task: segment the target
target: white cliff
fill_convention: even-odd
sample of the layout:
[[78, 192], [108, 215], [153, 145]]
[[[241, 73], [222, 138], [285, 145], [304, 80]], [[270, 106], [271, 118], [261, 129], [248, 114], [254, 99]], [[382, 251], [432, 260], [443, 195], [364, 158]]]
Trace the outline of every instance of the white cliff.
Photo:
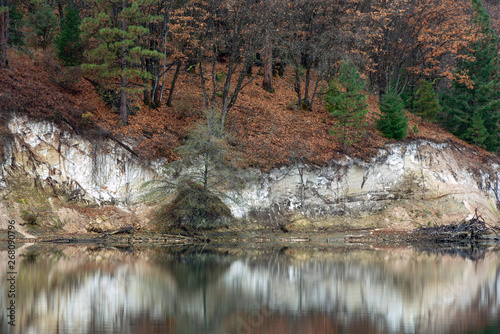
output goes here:
[[[389, 144], [368, 162], [347, 157], [341, 161], [332, 161], [326, 166], [297, 164], [265, 171], [254, 169], [242, 170], [241, 175], [247, 179], [245, 188], [236, 196], [237, 202], [227, 201], [235, 218], [245, 218], [250, 221], [275, 223], [280, 217], [299, 214], [316, 220], [334, 217], [348, 217], [371, 216], [390, 211], [390, 220], [412, 220], [419, 209], [422, 215], [434, 213], [432, 219], [437, 220], [447, 217], [454, 219], [473, 213], [476, 208], [490, 222], [497, 222], [500, 193], [499, 179], [500, 169], [495, 159], [472, 166], [461, 159], [462, 151], [471, 149], [448, 143], [434, 143], [427, 141]], [[70, 199], [78, 198], [89, 202], [127, 205], [140, 203], [144, 182], [160, 177], [165, 160], [145, 161], [109, 138], [92, 139], [76, 134], [70, 129], [63, 129], [48, 121], [41, 123], [15, 113], [7, 125], [12, 134], [10, 140], [4, 140], [4, 155], [0, 173], [0, 187], [7, 187], [9, 178], [22, 174], [57, 193], [64, 193]], [[421, 209], [410, 208], [411, 203], [419, 203]]]
[[13, 137], [9, 145], [5, 145], [5, 156], [1, 175], [5, 178], [16, 177], [17, 173], [21, 173], [47, 187], [53, 188], [55, 192], [64, 192], [72, 199], [79, 198], [90, 202], [120, 204], [129, 204], [139, 201], [144, 182], [158, 177], [163, 165], [164, 161], [147, 162], [137, 157], [114, 141], [108, 138], [91, 140], [68, 130], [59, 129], [54, 123], [34, 121], [19, 115], [14, 115], [8, 125]]
[[443, 215], [454, 212], [473, 214], [476, 209], [491, 222], [497, 222], [499, 218], [498, 210], [500, 194], [499, 180], [500, 170], [497, 163], [469, 165], [461, 160], [461, 150], [446, 143], [438, 144], [426, 141], [419, 141], [410, 143], [389, 145], [368, 162], [347, 158], [342, 161], [335, 161], [326, 166], [296, 165], [274, 169], [267, 173], [255, 171], [254, 181], [242, 192], [242, 201], [232, 206], [233, 214], [239, 217], [249, 215], [257, 220], [267, 219], [272, 220], [286, 212], [299, 212], [311, 218], [372, 215], [399, 207], [411, 207], [410, 203], [421, 203], [422, 213], [433, 208], [438, 220]]

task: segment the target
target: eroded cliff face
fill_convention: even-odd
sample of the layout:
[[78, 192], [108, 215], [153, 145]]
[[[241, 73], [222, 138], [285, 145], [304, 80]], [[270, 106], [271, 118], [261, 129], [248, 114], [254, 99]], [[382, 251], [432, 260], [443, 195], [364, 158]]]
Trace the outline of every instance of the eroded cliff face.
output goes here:
[[34, 121], [19, 115], [13, 115], [8, 125], [13, 137], [8, 140], [4, 140], [4, 157], [0, 175], [0, 186], [6, 187], [11, 180], [21, 175], [33, 180], [34, 184], [38, 184], [47, 189], [52, 190], [54, 194], [66, 196], [70, 200], [79, 199], [90, 203], [107, 204], [133, 204], [139, 202], [144, 191], [142, 187], [145, 181], [157, 178], [164, 164], [161, 160], [150, 162], [143, 161], [122, 146], [116, 141], [106, 138], [88, 139], [69, 130], [64, 130], [50, 122], [44, 122]]
[[[491, 223], [499, 221], [498, 209], [500, 194], [499, 176], [500, 169], [494, 157], [484, 161], [474, 160], [474, 150], [451, 143], [438, 144], [425, 141], [417, 142], [392, 144], [379, 151], [378, 155], [367, 162], [349, 158], [322, 166], [307, 165], [300, 163], [264, 172], [256, 169], [243, 170], [239, 173], [246, 179], [246, 186], [239, 194], [235, 194], [236, 201], [227, 201], [234, 216], [248, 221], [271, 225], [295, 222], [305, 223], [340, 220], [345, 224], [365, 219], [367, 225], [373, 226], [415, 221], [425, 223], [462, 219], [468, 214], [473, 214], [476, 208]], [[52, 123], [35, 121], [19, 115], [14, 115], [8, 124], [12, 136], [8, 140], [4, 138], [4, 154], [0, 176], [0, 187], [6, 188], [13, 179], [22, 174], [58, 195], [63, 194], [69, 199], [79, 199], [100, 204], [107, 203], [126, 206], [139, 203], [144, 192], [143, 183], [159, 177], [166, 161], [143, 161], [115, 141], [105, 138], [89, 139], [76, 134], [70, 130], [64, 130]]]
[[[322, 167], [300, 164], [272, 170], [268, 173], [258, 172], [254, 182], [243, 191], [242, 202], [232, 207], [233, 213], [240, 217], [248, 215], [251, 219], [263, 221], [268, 220], [270, 224], [280, 223], [280, 217], [287, 216], [294, 220], [302, 220], [296, 213], [298, 212], [311, 219], [322, 219], [341, 218], [345, 223], [368, 216], [373, 223], [385, 225], [400, 221], [416, 221], [427, 224], [444, 220], [449, 221], [465, 218], [468, 214], [473, 214], [476, 209], [491, 222], [497, 222], [499, 218], [498, 211], [500, 190], [498, 178], [500, 171], [498, 164], [493, 160], [485, 162], [474, 161], [474, 152], [464, 147], [458, 147], [449, 143], [438, 144], [425, 141], [418, 141], [410, 143], [389, 145], [368, 162], [347, 158]], [[381, 217], [377, 222], [372, 219], [377, 216]]]

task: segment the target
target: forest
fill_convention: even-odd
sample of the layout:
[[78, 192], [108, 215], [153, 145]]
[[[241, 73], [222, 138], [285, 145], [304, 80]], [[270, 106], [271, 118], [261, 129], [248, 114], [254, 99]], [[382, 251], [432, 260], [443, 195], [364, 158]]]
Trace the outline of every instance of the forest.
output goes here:
[[[140, 159], [166, 158], [165, 175], [154, 181], [159, 199], [172, 199], [158, 213], [161, 222], [174, 222], [180, 227], [207, 228], [230, 221], [231, 212], [223, 200], [245, 186], [242, 174], [284, 166], [296, 166], [302, 178], [303, 166], [320, 166], [345, 157], [368, 161], [390, 143], [423, 140], [480, 148], [463, 163], [474, 166], [485, 157], [497, 154], [500, 146], [500, 77], [498, 39], [500, 4], [498, 0], [193, 0], [0, 0], [0, 136], [7, 139], [10, 131], [5, 124], [13, 113], [24, 113], [35, 119], [52, 121], [81, 136], [92, 137], [97, 146], [101, 137], [111, 139]], [[166, 196], [173, 191], [177, 197]]]
[[[497, 20], [488, 13], [496, 13], [500, 7], [498, 0], [347, 0], [86, 0], [0, 0], [0, 67], [9, 68], [9, 58], [25, 54], [54, 59], [41, 65], [61, 88], [74, 94], [90, 83], [107, 107], [72, 112], [81, 126], [90, 124], [127, 137], [143, 138], [147, 143], [141, 151], [146, 155], [175, 157], [179, 154], [171, 150], [189, 139], [189, 127], [200, 119], [205, 119], [208, 132], [242, 153], [257, 152], [259, 156], [246, 160], [250, 164], [262, 166], [282, 163], [297, 158], [319, 163], [333, 157], [332, 152], [356, 153], [356, 143], [376, 140], [380, 136], [395, 140], [418, 135], [428, 126], [446, 130], [460, 139], [491, 152], [497, 152], [500, 145], [499, 129], [500, 107]], [[280, 123], [267, 126], [257, 118], [267, 110], [266, 123]], [[289, 115], [274, 111], [277, 104]], [[248, 100], [261, 100], [257, 107]], [[267, 150], [258, 152], [262, 144]]]

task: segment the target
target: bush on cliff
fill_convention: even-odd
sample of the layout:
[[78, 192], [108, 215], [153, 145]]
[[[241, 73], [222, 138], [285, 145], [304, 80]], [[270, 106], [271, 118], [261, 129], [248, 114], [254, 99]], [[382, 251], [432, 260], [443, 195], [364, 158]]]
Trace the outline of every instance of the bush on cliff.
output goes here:
[[[178, 190], [174, 200], [163, 207], [158, 213], [158, 218], [161, 228], [169, 227], [180, 228], [187, 230], [208, 229], [218, 227], [227, 223], [232, 218], [231, 211], [218, 196], [209, 192], [205, 192], [202, 185], [195, 183], [191, 181]], [[165, 227], [165, 222], [169, 223]]]
[[243, 184], [236, 171], [239, 160], [239, 154], [229, 145], [221, 125], [220, 112], [213, 110], [206, 113], [204, 121], [191, 131], [186, 142], [175, 151], [180, 159], [169, 164], [165, 170], [165, 174], [159, 185], [153, 190], [157, 194], [164, 197], [172, 192], [176, 194], [174, 200], [166, 205], [159, 213], [160, 224], [177, 226], [195, 230], [216, 227], [225, 222], [231, 217], [231, 212], [221, 199], [226, 198], [234, 200], [234, 196]]

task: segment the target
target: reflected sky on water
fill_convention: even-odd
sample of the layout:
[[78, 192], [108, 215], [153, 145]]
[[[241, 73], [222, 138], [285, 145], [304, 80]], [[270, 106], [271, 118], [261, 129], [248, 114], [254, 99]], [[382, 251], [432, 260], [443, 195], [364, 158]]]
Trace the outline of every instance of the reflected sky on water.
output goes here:
[[496, 251], [490, 250], [473, 257], [405, 249], [373, 249], [360, 247], [268, 246], [241, 245], [230, 247], [103, 248], [92, 246], [42, 246], [22, 247], [16, 256], [16, 327], [9, 326], [6, 312], [8, 304], [7, 251], [0, 251], [1, 276], [0, 305], [3, 315], [0, 321], [0, 333], [324, 333], [500, 333], [500, 257]]

